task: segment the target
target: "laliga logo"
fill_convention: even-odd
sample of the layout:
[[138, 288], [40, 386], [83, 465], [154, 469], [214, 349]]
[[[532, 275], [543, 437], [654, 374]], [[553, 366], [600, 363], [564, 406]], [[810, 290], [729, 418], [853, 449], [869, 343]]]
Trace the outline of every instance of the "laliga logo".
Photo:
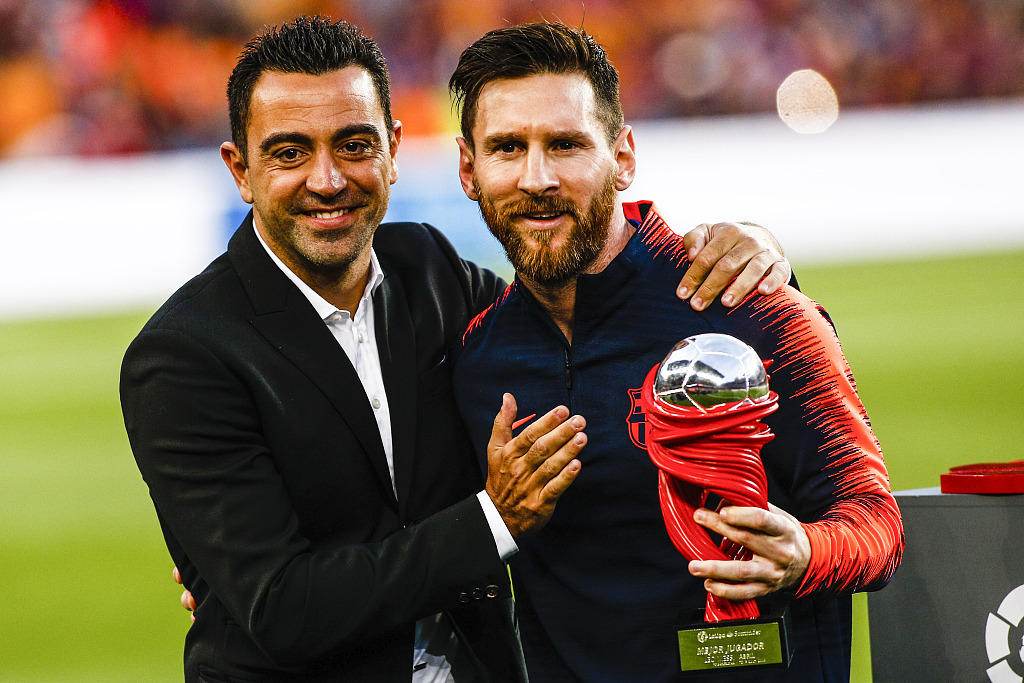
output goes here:
[[986, 651], [992, 666], [986, 670], [991, 683], [1022, 683], [1024, 679], [1024, 584], [1011, 591], [1003, 600], [994, 614], [990, 613], [986, 624], [985, 637]]

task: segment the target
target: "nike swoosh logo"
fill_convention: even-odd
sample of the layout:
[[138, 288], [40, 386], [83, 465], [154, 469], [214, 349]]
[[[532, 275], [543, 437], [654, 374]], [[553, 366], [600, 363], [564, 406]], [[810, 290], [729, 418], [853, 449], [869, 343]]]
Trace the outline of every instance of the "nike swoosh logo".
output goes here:
[[514, 422], [512, 425], [511, 429], [515, 430], [521, 426], [525, 423], [531, 420], [536, 417], [536, 414], [532, 414], [528, 416]]

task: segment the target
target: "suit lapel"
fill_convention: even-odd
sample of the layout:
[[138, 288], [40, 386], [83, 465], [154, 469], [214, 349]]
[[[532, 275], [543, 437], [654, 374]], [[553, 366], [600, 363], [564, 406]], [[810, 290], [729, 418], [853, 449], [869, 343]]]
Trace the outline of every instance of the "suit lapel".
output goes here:
[[413, 453], [415, 447], [417, 378], [415, 356], [415, 342], [414, 329], [408, 304], [401, 286], [400, 275], [385, 273], [385, 279], [374, 295], [375, 331], [383, 378], [391, 417], [394, 463], [400, 515], [405, 516], [405, 506], [412, 481]]
[[386, 496], [394, 502], [391, 480], [378, 428], [360, 379], [348, 358], [309, 302], [294, 286], [273, 262], [254, 235], [251, 213], [232, 238], [227, 251], [253, 306], [254, 313], [249, 321], [261, 335], [300, 370], [324, 395], [352, 430], [377, 473]]

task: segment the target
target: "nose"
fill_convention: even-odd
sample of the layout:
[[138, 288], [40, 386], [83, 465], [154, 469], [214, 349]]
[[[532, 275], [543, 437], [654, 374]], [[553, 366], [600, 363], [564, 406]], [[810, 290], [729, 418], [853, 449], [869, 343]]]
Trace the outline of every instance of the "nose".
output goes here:
[[306, 181], [306, 186], [309, 191], [323, 197], [332, 197], [338, 194], [344, 187], [346, 183], [338, 161], [329, 150], [322, 150], [317, 153], [312, 160], [309, 174]]
[[543, 150], [528, 149], [524, 157], [523, 166], [519, 181], [518, 187], [522, 192], [533, 195], [540, 195], [559, 188], [559, 181], [554, 162]]

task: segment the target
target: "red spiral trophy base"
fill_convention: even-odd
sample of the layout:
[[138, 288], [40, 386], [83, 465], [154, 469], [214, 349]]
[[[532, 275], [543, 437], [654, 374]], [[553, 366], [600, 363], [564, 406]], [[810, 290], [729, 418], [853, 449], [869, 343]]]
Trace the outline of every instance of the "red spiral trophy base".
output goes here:
[[[707, 530], [692, 519], [696, 509], [703, 507], [742, 506], [767, 508], [767, 479], [759, 454], [761, 447], [775, 436], [758, 420], [776, 410], [778, 397], [774, 392], [756, 400], [747, 399], [702, 409], [672, 405], [655, 396], [654, 385], [658, 365], [648, 375], [641, 393], [648, 424], [647, 439], [648, 454], [659, 469], [659, 496], [667, 531], [676, 549], [689, 560], [749, 560], [753, 554], [747, 549], [724, 538], [716, 544]], [[677, 626], [681, 674], [690, 674], [741, 667], [746, 669], [788, 666], [791, 656], [786, 603], [778, 603], [762, 613], [756, 601], [730, 601], [708, 593], [706, 607], [696, 611], [691, 622]]]

